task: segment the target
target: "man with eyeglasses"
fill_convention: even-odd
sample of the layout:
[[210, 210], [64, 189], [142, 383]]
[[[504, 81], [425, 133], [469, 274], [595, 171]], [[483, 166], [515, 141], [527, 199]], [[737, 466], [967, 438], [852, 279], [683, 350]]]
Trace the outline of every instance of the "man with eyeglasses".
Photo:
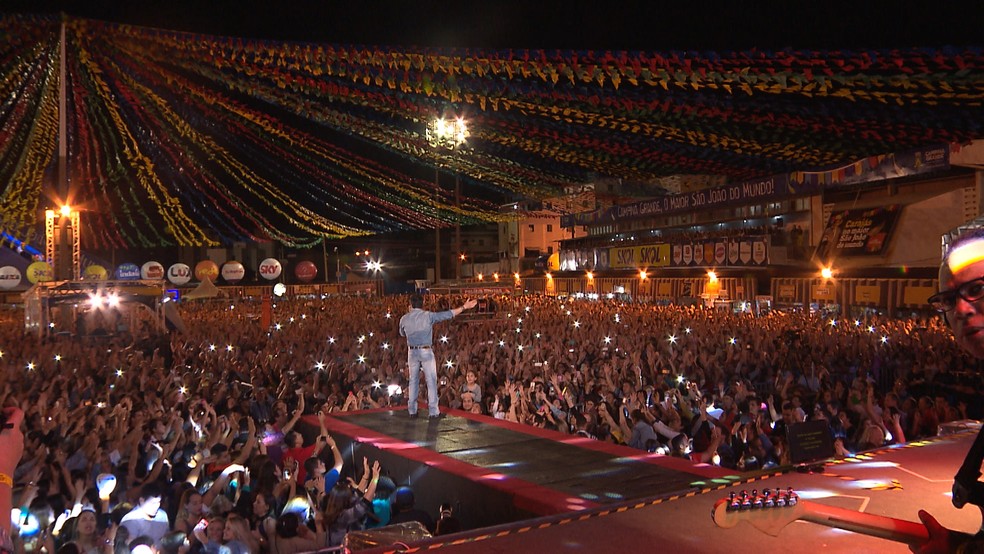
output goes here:
[[[975, 229], [958, 236], [951, 244], [944, 255], [939, 274], [940, 292], [930, 297], [929, 302], [934, 309], [941, 313], [954, 334], [956, 342], [968, 353], [979, 359], [984, 359], [984, 229]], [[976, 505], [984, 511], [984, 484], [978, 481], [984, 456], [984, 429], [978, 435], [954, 479], [952, 502], [958, 508], [963, 508], [967, 503]], [[924, 510], [919, 510], [919, 517], [929, 531], [929, 539], [925, 544], [911, 546], [912, 552], [925, 553], [949, 552], [960, 551], [975, 552], [984, 547], [984, 537], [981, 532], [975, 536], [948, 530]]]

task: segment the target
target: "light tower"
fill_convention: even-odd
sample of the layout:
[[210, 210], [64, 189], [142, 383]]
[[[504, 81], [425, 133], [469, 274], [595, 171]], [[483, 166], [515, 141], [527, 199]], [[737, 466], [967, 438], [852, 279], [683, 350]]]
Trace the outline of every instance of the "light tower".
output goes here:
[[[466, 123], [463, 118], [459, 117], [448, 120], [442, 117], [429, 122], [425, 131], [425, 138], [431, 146], [437, 148], [445, 148], [453, 152], [463, 144], [469, 135]], [[440, 228], [435, 225], [435, 282], [440, 280]], [[460, 175], [455, 171], [455, 194], [456, 208], [460, 202]], [[455, 248], [460, 254], [460, 222], [456, 216]], [[440, 187], [439, 180], [439, 165], [435, 165], [435, 196]], [[460, 264], [456, 264], [456, 279], [460, 278]]]
[[[50, 209], [45, 211], [45, 256], [51, 265], [53, 270], [55, 279], [81, 279], [80, 228], [79, 212], [71, 209], [70, 205], [63, 205], [58, 212]], [[67, 240], [71, 240], [71, 268], [66, 267], [63, 256]]]

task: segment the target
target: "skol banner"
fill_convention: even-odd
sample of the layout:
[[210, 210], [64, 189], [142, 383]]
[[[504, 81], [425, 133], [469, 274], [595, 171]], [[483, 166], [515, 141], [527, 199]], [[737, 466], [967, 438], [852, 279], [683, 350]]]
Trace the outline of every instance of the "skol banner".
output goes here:
[[47, 262], [41, 261], [31, 263], [27, 268], [26, 273], [28, 281], [33, 284], [41, 282], [50, 281], [54, 279], [54, 275], [52, 267]]
[[106, 280], [108, 276], [108, 272], [106, 268], [100, 265], [94, 264], [86, 267], [83, 273], [83, 280]]
[[638, 269], [670, 266], [670, 244], [654, 244], [648, 245], [610, 248], [610, 267], [618, 269]]

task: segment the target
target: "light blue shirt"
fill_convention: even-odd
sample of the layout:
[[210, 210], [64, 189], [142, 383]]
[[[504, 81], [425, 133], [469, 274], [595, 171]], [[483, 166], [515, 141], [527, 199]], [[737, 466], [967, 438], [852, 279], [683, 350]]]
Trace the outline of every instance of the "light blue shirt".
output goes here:
[[433, 339], [432, 326], [435, 323], [451, 319], [455, 314], [450, 310], [439, 312], [431, 312], [418, 308], [413, 308], [410, 312], [401, 317], [399, 328], [400, 335], [407, 338], [408, 346], [431, 346]]

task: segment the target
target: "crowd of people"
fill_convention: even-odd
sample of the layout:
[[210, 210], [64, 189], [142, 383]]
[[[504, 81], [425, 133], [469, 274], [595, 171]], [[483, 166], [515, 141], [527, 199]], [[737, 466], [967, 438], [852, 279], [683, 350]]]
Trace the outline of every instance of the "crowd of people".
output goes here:
[[[0, 311], [0, 401], [23, 408], [25, 425], [25, 452], [13, 475], [19, 547], [26, 551], [125, 552], [154, 547], [163, 552], [291, 553], [338, 545], [348, 531], [414, 520], [431, 532], [456, 530], [454, 518], [413, 507], [413, 492], [377, 462], [346, 463], [323, 421], [330, 412], [390, 407], [403, 411], [408, 401], [407, 348], [397, 324], [409, 307], [406, 295], [277, 298], [270, 327], [262, 326], [262, 306], [253, 300], [183, 302], [178, 305], [186, 330], [165, 335], [131, 317], [128, 332], [87, 339], [54, 333], [42, 340], [24, 331], [22, 310]], [[494, 297], [495, 313], [463, 314], [455, 325], [436, 329], [432, 348], [438, 363], [440, 406], [747, 471], [790, 462], [786, 429], [808, 420], [827, 420], [840, 455], [936, 434], [941, 422], [981, 417], [977, 361], [960, 351], [940, 318], [850, 318], [798, 312], [737, 313], [691, 307], [526, 295]], [[300, 434], [297, 422], [306, 414], [323, 422], [315, 437]], [[439, 312], [462, 299], [428, 294], [425, 308]]]

